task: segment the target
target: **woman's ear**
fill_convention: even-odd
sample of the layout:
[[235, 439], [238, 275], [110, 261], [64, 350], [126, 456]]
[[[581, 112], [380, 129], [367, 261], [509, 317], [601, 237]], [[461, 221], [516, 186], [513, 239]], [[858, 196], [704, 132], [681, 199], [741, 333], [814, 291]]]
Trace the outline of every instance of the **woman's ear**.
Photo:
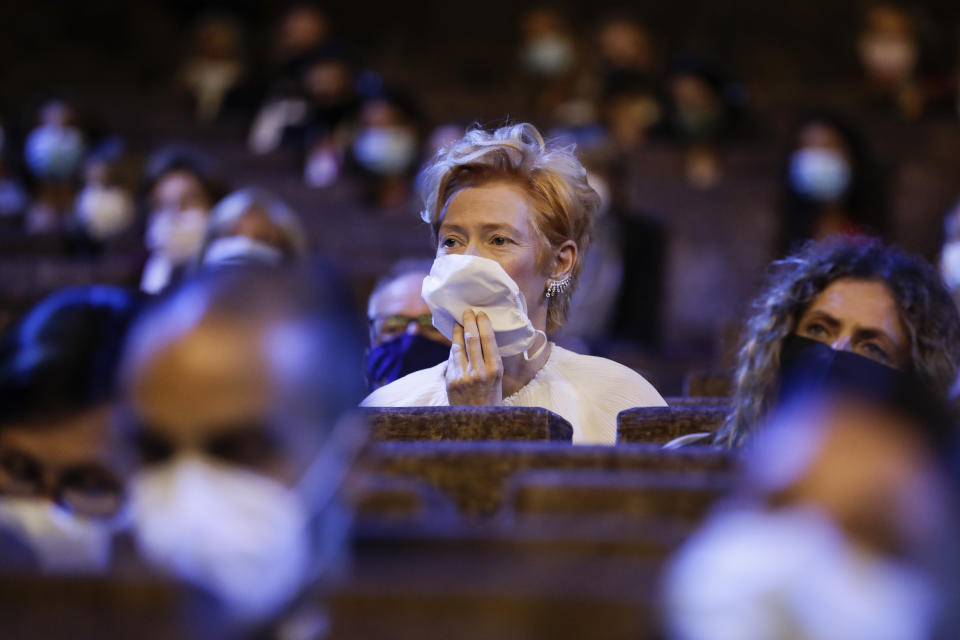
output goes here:
[[561, 281], [572, 275], [575, 266], [577, 262], [578, 252], [578, 248], [576, 244], [573, 240], [567, 240], [554, 250], [556, 262], [551, 278], [552, 280]]

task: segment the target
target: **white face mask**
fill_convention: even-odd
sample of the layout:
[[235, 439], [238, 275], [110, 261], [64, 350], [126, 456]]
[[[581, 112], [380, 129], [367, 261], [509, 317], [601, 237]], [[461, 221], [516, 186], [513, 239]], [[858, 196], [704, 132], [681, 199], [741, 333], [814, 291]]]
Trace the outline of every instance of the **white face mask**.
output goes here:
[[0, 501], [0, 528], [11, 532], [34, 552], [43, 573], [101, 573], [106, 569], [110, 559], [112, 538], [116, 525], [113, 521], [102, 521], [76, 515], [50, 501], [36, 498], [22, 498], [2, 497]]
[[213, 593], [235, 617], [253, 620], [270, 616], [295, 597], [309, 574], [311, 554], [308, 510], [298, 492], [267, 476], [185, 454], [162, 467], [141, 472], [131, 485], [131, 505], [134, 531], [140, 551], [149, 562]]
[[950, 290], [954, 290], [960, 287], [960, 241], [953, 241], [945, 244], [942, 249], [941, 253], [940, 272], [945, 283]]
[[794, 189], [800, 195], [819, 202], [835, 201], [844, 195], [848, 188], [851, 180], [851, 171], [847, 162], [840, 153], [827, 149], [801, 149], [793, 153], [790, 162], [790, 179]]
[[263, 243], [243, 235], [218, 238], [209, 245], [204, 253], [203, 264], [209, 266], [255, 264], [262, 265], [278, 265], [283, 262], [283, 253], [278, 249], [268, 244]]
[[406, 128], [394, 126], [369, 127], [359, 134], [353, 144], [353, 152], [357, 162], [370, 172], [387, 175], [401, 173], [411, 166], [417, 155], [417, 140], [413, 132]]
[[27, 164], [33, 174], [42, 178], [65, 179], [71, 177], [79, 168], [85, 149], [82, 133], [75, 128], [67, 126], [57, 126], [52, 124], [39, 126], [31, 132], [25, 143], [25, 156]]
[[125, 190], [116, 187], [88, 186], [77, 196], [76, 209], [76, 215], [90, 236], [96, 239], [103, 240], [123, 232], [133, 223], [134, 211], [132, 200]]
[[532, 74], [549, 77], [560, 75], [565, 72], [572, 66], [575, 55], [572, 43], [565, 37], [558, 35], [543, 35], [527, 43], [524, 47], [521, 54], [522, 61], [527, 70]]
[[207, 213], [199, 209], [191, 209], [182, 211], [162, 210], [154, 214], [146, 233], [146, 244], [148, 248], [161, 254], [174, 264], [182, 264], [193, 259], [202, 247], [206, 231]]
[[[433, 316], [433, 324], [447, 339], [452, 340], [454, 324], [461, 322], [463, 314], [466, 310], [482, 311], [489, 317], [501, 356], [511, 356], [523, 353], [526, 359], [535, 359], [546, 345], [546, 337], [543, 332], [534, 328], [528, 315], [526, 299], [514, 280], [493, 260], [475, 256], [451, 254], [436, 258], [429, 274], [424, 280], [421, 293]], [[533, 355], [528, 352], [537, 341], [537, 334], [544, 334], [543, 343]]]

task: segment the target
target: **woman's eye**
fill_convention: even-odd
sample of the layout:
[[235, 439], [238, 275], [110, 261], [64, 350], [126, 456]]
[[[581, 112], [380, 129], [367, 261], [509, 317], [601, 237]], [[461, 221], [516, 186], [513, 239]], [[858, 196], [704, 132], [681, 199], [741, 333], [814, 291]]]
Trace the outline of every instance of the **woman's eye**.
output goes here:
[[449, 237], [445, 237], [441, 242], [441, 246], [445, 248], [451, 248], [455, 246], [456, 240]]
[[496, 236], [492, 238], [492, 243], [497, 246], [503, 246], [508, 243], [508, 239], [502, 236]]
[[825, 325], [816, 322], [809, 324], [805, 327], [805, 331], [809, 336], [814, 337], [822, 337], [826, 336], [828, 332], [824, 326]]
[[888, 355], [884, 349], [875, 343], [866, 343], [863, 348], [872, 358], [880, 360], [884, 362], [888, 361]]

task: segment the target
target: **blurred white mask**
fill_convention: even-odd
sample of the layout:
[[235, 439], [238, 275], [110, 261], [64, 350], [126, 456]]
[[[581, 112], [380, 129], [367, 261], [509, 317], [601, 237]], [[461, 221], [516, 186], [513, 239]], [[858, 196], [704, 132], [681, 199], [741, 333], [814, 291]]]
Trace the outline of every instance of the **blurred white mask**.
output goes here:
[[100, 573], [106, 569], [110, 559], [112, 537], [115, 527], [112, 521], [102, 521], [77, 515], [50, 501], [44, 499], [3, 497], [0, 501], [0, 528], [11, 532], [34, 552], [43, 573]]
[[123, 232], [132, 224], [134, 216], [134, 209], [132, 200], [126, 191], [117, 187], [107, 187], [96, 185], [91, 185], [84, 188], [77, 198], [76, 207], [76, 215], [90, 236], [95, 239], [103, 240]]
[[180, 211], [164, 209], [154, 214], [147, 229], [145, 241], [148, 248], [161, 254], [175, 264], [182, 264], [194, 258], [199, 252], [203, 244], [208, 216], [206, 212], [200, 209], [191, 209]]
[[133, 526], [140, 551], [149, 562], [209, 591], [237, 617], [253, 620], [271, 616], [296, 595], [309, 574], [311, 557], [308, 510], [298, 492], [264, 475], [186, 455], [155, 469], [144, 470], [134, 480], [131, 491]]
[[955, 241], [944, 244], [941, 251], [940, 272], [945, 283], [950, 290], [954, 290], [960, 287], [960, 241]]
[[794, 189], [798, 194], [818, 202], [828, 202], [837, 200], [845, 194], [851, 182], [851, 170], [848, 163], [840, 153], [827, 149], [811, 149], [796, 150], [790, 160], [790, 179]]
[[243, 235], [223, 237], [214, 240], [207, 248], [203, 257], [203, 264], [209, 266], [252, 264], [265, 265], [278, 265], [283, 262], [284, 257], [282, 252], [275, 247]]
[[[496, 261], [476, 256], [451, 254], [436, 258], [429, 274], [424, 280], [421, 293], [433, 316], [433, 324], [447, 339], [452, 340], [454, 325], [461, 322], [464, 312], [468, 310], [485, 313], [490, 320], [501, 356], [511, 356], [523, 353], [526, 359], [536, 358], [547, 345], [545, 333], [533, 327], [529, 317], [525, 298], [516, 283]], [[544, 335], [543, 343], [534, 354], [528, 353], [536, 342], [538, 333]]]

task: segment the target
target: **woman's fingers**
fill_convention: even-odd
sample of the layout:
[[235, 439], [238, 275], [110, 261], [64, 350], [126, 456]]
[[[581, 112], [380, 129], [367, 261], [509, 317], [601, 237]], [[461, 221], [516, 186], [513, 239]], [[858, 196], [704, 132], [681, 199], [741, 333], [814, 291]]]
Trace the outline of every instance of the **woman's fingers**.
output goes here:
[[476, 316], [472, 310], [466, 310], [463, 315], [463, 339], [466, 349], [468, 359], [474, 373], [481, 373], [486, 371], [484, 363], [484, 353], [482, 347], [479, 328], [478, 328]]
[[483, 356], [487, 373], [494, 375], [499, 374], [502, 370], [502, 363], [492, 324], [489, 318], [484, 312], [479, 312], [476, 317], [476, 323], [478, 328]]
[[467, 371], [468, 362], [465, 344], [464, 343], [464, 330], [461, 325], [454, 323], [450, 357], [450, 361], [454, 364], [458, 371], [463, 372]]

